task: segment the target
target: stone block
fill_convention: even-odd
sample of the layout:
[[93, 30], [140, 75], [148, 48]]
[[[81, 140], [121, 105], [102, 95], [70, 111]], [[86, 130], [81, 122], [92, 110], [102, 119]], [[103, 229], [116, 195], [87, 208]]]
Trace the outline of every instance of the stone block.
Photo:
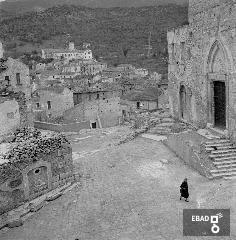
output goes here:
[[19, 227], [23, 225], [23, 220], [19, 217], [20, 218], [11, 219], [8, 221], [7, 226], [7, 227], [12, 228]]
[[57, 192], [53, 194], [47, 196], [46, 201], [52, 201], [62, 196], [62, 192]]
[[60, 181], [58, 181], [53, 183], [52, 182], [52, 187], [53, 189], [57, 188], [60, 184]]
[[29, 204], [30, 211], [33, 212], [37, 212], [38, 211], [45, 206], [45, 201], [41, 201], [43, 202], [39, 202], [34, 204], [30, 203], [32, 204]]
[[4, 214], [0, 215], [0, 229], [4, 228], [7, 224], [8, 220], [7, 218], [7, 214]]

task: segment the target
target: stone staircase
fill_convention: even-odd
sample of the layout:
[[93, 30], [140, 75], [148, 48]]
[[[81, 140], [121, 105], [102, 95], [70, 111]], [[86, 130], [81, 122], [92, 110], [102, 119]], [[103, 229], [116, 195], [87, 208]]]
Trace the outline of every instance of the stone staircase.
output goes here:
[[[148, 133], [150, 133], [158, 135], [162, 135], [167, 136], [165, 135], [170, 135], [173, 131], [172, 127], [177, 124], [175, 120], [170, 117], [165, 117], [160, 120], [160, 123], [156, 124], [156, 126], [150, 129]], [[178, 124], [180, 128], [185, 128], [187, 124], [179, 122]]]
[[226, 139], [213, 139], [204, 143], [204, 146], [206, 151], [209, 155], [210, 158], [215, 166], [215, 169], [214, 169], [210, 171], [214, 179], [215, 178], [223, 178], [227, 180], [236, 179], [236, 147], [230, 140]]

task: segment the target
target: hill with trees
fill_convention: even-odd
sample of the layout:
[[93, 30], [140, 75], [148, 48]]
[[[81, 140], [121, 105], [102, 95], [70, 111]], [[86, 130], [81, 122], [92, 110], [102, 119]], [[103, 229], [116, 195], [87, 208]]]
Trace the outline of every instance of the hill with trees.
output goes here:
[[[5, 44], [5, 48], [8, 54], [16, 57], [22, 55], [24, 52], [37, 51], [44, 47], [56, 48], [65, 46], [66, 41], [73, 40], [78, 47], [84, 42], [90, 43], [95, 56], [106, 61], [111, 64], [117, 64], [126, 62], [133, 63], [139, 66], [148, 68], [163, 73], [167, 73], [167, 30], [187, 23], [187, 7], [171, 4], [154, 7], [126, 8], [92, 8], [70, 5], [56, 6], [43, 11], [26, 13], [12, 18], [8, 18], [0, 21], [0, 38]], [[147, 48], [144, 46], [147, 45], [150, 32], [151, 32], [151, 44], [153, 48], [151, 53], [151, 58], [146, 58]]]

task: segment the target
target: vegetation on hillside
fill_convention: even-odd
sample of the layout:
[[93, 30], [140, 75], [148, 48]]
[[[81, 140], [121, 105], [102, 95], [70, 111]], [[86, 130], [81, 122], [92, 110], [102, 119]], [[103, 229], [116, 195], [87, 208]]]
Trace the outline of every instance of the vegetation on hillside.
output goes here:
[[[111, 64], [134, 61], [141, 66], [154, 66], [154, 68], [160, 67], [160, 73], [167, 72], [167, 45], [166, 34], [168, 29], [176, 27], [183, 24], [187, 19], [187, 7], [171, 4], [166, 6], [131, 8], [112, 8], [108, 9], [96, 8], [98, 9], [78, 6], [68, 5], [59, 6], [47, 9], [45, 11], [28, 13], [9, 19], [5, 19], [0, 22], [0, 38], [8, 43], [7, 49], [11, 54], [22, 53], [18, 49], [23, 49], [27, 52], [27, 46], [31, 46], [30, 51], [44, 47], [64, 47], [65, 40], [69, 40], [67, 36], [70, 35], [70, 40], [74, 41], [77, 46], [83, 42], [87, 42], [91, 43], [95, 55], [100, 57]], [[153, 48], [151, 58], [146, 60], [147, 49], [145, 47], [148, 43], [148, 39], [150, 31], [152, 33], [151, 44]]]

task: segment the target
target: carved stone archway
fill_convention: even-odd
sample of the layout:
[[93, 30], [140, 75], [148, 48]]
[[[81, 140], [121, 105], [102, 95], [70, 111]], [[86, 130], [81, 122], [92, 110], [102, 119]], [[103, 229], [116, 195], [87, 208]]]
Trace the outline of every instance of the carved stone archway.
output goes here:
[[[206, 68], [207, 76], [208, 98], [208, 124], [211, 126], [224, 129], [228, 129], [228, 117], [229, 93], [228, 72], [229, 64], [226, 50], [224, 47], [223, 43], [218, 40], [216, 40], [212, 45], [209, 53]], [[218, 118], [221, 113], [221, 119]], [[219, 111], [221, 112], [219, 115]]]

